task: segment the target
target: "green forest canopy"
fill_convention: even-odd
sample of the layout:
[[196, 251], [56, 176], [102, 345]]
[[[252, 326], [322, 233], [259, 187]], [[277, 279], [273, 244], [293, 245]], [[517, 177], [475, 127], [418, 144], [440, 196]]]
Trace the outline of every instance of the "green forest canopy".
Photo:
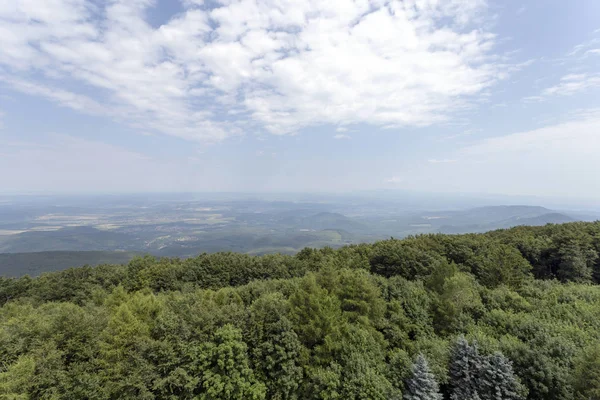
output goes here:
[[204, 254], [191, 259], [136, 258], [127, 264], [76, 268], [32, 278], [0, 278], [0, 398], [7, 399], [507, 399], [600, 399], [600, 222], [513, 228], [481, 234], [455, 235], [434, 234], [333, 249], [304, 249], [295, 256], [271, 255], [256, 257], [233, 253]]

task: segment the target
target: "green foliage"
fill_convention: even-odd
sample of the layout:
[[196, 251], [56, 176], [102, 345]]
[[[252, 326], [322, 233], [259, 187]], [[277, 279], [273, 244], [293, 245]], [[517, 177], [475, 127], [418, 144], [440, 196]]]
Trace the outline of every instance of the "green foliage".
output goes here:
[[574, 375], [574, 388], [576, 395], [576, 399], [581, 400], [596, 400], [600, 399], [600, 345], [597, 344], [589, 348], [586, 348], [577, 363]]
[[199, 399], [223, 399], [240, 400], [249, 399], [254, 400], [265, 399], [266, 389], [264, 385], [256, 380], [250, 367], [247, 352], [247, 346], [242, 340], [241, 331], [230, 325], [226, 325], [216, 331], [212, 342], [207, 343], [202, 350], [203, 358], [201, 377], [201, 385], [204, 390], [200, 393]]
[[44, 273], [64, 270], [72, 267], [82, 265], [91, 266], [125, 264], [135, 257], [136, 253], [121, 251], [41, 251], [43, 252], [3, 253], [0, 252], [0, 273], [5, 276], [18, 277], [26, 275], [33, 276], [38, 276]]
[[373, 245], [373, 251], [370, 260], [371, 268], [371, 272], [387, 277], [398, 275], [408, 279], [413, 279], [429, 275], [436, 264], [444, 262], [442, 255], [429, 251], [418, 246], [418, 242], [414, 243], [409, 239], [403, 241], [393, 239], [388, 241], [379, 242]]
[[290, 298], [290, 317], [296, 328], [296, 331], [301, 341], [306, 347], [311, 348], [322, 343], [326, 336], [332, 332], [342, 319], [342, 315], [340, 305], [340, 300], [325, 289], [318, 285], [315, 274], [309, 274], [300, 281], [298, 289]]
[[500, 244], [492, 246], [485, 246], [480, 250], [475, 258], [471, 261], [474, 274], [478, 277], [479, 282], [485, 286], [493, 288], [501, 285], [505, 285], [511, 288], [518, 288], [531, 276], [530, 272], [532, 268], [528, 261], [524, 258], [518, 250], [510, 246]]
[[336, 379], [337, 385], [332, 388], [343, 398], [360, 400], [373, 399], [386, 399], [399, 397], [399, 393], [394, 388], [385, 375], [385, 341], [382, 335], [372, 328], [347, 323], [342, 325], [325, 338], [324, 343], [316, 349], [315, 362], [324, 366], [329, 365], [332, 370], [340, 370]]
[[32, 381], [35, 375], [35, 370], [36, 366], [35, 359], [31, 356], [22, 356], [7, 368], [4, 372], [0, 373], [0, 394], [3, 399], [18, 400], [27, 400], [32, 387]]
[[204, 254], [187, 260], [147, 257], [133, 259], [128, 265], [73, 268], [35, 278], [0, 279], [0, 399], [356, 399], [438, 399], [437, 382], [445, 398], [492, 400], [504, 399], [559, 400], [599, 399], [600, 387], [600, 296], [599, 279], [600, 223], [577, 223], [519, 228], [476, 235], [427, 235], [334, 249], [306, 249], [294, 256], [275, 255], [256, 257], [233, 253]]
[[249, 341], [255, 370], [267, 385], [267, 398], [272, 399], [296, 399], [299, 388], [303, 378], [302, 355], [305, 350], [301, 344], [291, 322], [287, 317], [289, 305], [280, 293], [268, 293], [256, 300], [250, 308]]
[[445, 280], [440, 293], [437, 298], [435, 317], [435, 326], [438, 331], [448, 333], [465, 331], [474, 321], [473, 317], [478, 315], [482, 308], [482, 303], [479, 285], [472, 275], [464, 273], [458, 273]]

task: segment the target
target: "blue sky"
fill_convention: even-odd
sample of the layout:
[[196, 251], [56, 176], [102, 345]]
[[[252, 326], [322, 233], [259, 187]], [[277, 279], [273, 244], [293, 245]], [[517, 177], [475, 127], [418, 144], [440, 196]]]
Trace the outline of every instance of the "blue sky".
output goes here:
[[490, 193], [600, 199], [600, 180], [595, 175], [600, 168], [600, 2], [594, 0], [560, 1], [410, 0], [403, 1], [363, 0], [205, 0], [17, 0], [0, 2], [0, 192], [280, 191], [349, 191], [365, 189], [403, 189], [436, 192]]

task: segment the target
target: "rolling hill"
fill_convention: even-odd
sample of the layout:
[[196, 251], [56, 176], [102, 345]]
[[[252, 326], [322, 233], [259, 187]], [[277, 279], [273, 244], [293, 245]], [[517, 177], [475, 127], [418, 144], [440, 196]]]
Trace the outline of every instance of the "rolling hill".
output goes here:
[[137, 254], [130, 252], [88, 251], [51, 251], [47, 252], [17, 253], [0, 253], [0, 276], [9, 277], [18, 277], [26, 275], [33, 276], [41, 275], [42, 273], [58, 271], [73, 267], [84, 265], [94, 266], [104, 264], [124, 264], [131, 260]]

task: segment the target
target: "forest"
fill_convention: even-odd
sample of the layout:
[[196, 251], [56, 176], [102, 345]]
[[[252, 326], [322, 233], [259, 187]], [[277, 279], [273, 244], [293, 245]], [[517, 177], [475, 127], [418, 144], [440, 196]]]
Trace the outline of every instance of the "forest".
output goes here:
[[428, 234], [338, 248], [305, 249], [294, 255], [253, 256], [235, 253], [202, 254], [188, 259], [137, 257], [125, 265], [87, 266], [44, 274], [39, 277], [0, 278], [0, 399], [308, 399], [505, 400], [521, 399], [568, 400], [600, 399], [600, 222], [577, 222], [536, 227], [523, 226], [480, 234]]

